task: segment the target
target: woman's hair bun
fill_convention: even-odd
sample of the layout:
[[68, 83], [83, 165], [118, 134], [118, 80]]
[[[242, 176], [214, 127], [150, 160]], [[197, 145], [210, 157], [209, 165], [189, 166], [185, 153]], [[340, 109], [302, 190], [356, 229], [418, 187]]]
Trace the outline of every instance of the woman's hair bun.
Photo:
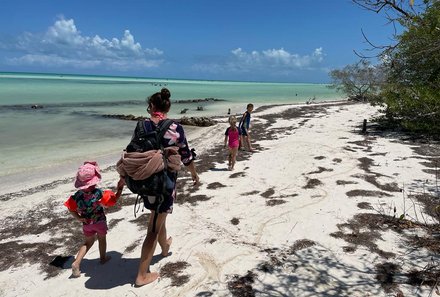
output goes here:
[[162, 100], [169, 100], [171, 96], [171, 95], [170, 91], [166, 88], [162, 88], [160, 94], [161, 94]]
[[151, 110], [154, 105], [154, 111], [165, 112], [165, 113], [169, 111], [171, 104], [170, 99], [171, 95], [170, 91], [166, 88], [162, 88], [160, 92], [157, 92], [150, 96], [147, 101], [148, 105], [148, 108], [151, 112]]

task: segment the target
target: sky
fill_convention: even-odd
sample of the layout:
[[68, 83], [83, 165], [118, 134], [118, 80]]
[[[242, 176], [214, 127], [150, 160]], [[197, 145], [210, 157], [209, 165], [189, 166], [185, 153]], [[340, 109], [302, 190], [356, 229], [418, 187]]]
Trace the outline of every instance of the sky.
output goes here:
[[361, 28], [371, 41], [379, 45], [392, 43], [393, 28], [382, 15], [367, 11], [347, 0], [180, 0], [162, 0], [158, 1], [140, 0], [65, 0], [0, 0], [0, 72], [23, 72], [131, 76], [159, 78], [247, 81], [321, 83], [330, 82], [329, 71], [358, 61], [359, 57], [355, 55], [354, 50], [368, 54], [365, 50], [369, 48], [362, 35]]

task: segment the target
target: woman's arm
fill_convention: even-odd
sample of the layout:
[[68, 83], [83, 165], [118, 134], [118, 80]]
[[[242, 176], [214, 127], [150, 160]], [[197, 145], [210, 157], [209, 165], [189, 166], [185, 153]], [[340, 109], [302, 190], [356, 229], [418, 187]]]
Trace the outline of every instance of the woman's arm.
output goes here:
[[120, 175], [120, 178], [117, 184], [117, 192], [120, 192], [118, 191], [122, 192], [123, 189], [125, 184], [125, 177]]
[[199, 183], [199, 177], [196, 171], [196, 167], [195, 166], [194, 161], [193, 161], [185, 167], [190, 171], [192, 179], [194, 183], [194, 185], [198, 185]]
[[118, 181], [118, 183], [116, 195], [116, 199], [119, 199], [122, 193], [125, 182], [125, 179], [124, 182], [123, 180], [124, 184], [120, 186], [121, 185], [119, 185], [121, 181]]
[[183, 128], [180, 124], [177, 124], [176, 131], [179, 136], [176, 142], [177, 146], [180, 147], [178, 151], [181, 157], [181, 160], [186, 167], [190, 171], [192, 179], [195, 185], [199, 184], [199, 178], [196, 169], [194, 161], [195, 155], [194, 151], [189, 149], [188, 142], [187, 142]]

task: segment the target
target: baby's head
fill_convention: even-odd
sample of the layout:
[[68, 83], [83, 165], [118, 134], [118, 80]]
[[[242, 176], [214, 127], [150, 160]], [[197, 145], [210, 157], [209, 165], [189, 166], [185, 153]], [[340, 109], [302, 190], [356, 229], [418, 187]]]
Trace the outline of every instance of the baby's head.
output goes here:
[[101, 176], [99, 167], [97, 163], [98, 162], [90, 161], [86, 161], [83, 165], [79, 167], [77, 172], [74, 186], [78, 189], [81, 190], [90, 190], [94, 188], [101, 180]]
[[229, 122], [231, 126], [235, 126], [237, 121], [235, 116], [230, 116], [228, 120], [228, 122]]

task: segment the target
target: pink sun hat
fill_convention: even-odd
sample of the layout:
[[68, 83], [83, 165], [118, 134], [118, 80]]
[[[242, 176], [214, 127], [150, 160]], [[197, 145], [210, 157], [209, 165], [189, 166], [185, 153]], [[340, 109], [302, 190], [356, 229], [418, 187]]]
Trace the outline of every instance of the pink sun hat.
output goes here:
[[97, 184], [101, 181], [101, 176], [99, 167], [96, 161], [86, 161], [83, 165], [79, 167], [76, 177], [74, 185], [76, 188], [81, 190], [86, 189]]

